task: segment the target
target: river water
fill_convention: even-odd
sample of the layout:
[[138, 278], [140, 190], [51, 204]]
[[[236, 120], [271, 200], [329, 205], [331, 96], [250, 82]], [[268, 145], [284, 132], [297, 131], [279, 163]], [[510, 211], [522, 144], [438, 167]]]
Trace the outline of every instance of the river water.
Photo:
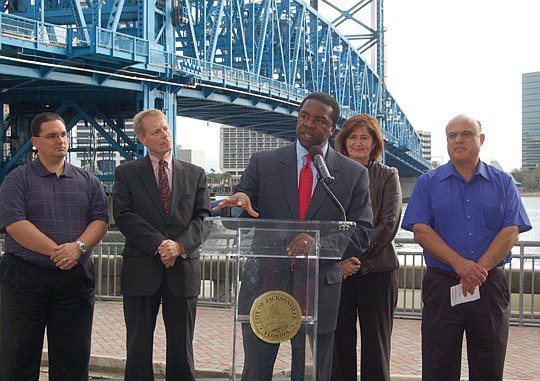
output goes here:
[[540, 241], [540, 196], [523, 196], [522, 200], [527, 213], [533, 227], [530, 231], [520, 234], [520, 240], [535, 241]]

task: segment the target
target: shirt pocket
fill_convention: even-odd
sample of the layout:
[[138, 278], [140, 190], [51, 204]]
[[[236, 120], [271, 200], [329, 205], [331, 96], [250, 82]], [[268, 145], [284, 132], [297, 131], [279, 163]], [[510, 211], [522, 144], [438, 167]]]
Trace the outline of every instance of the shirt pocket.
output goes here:
[[495, 230], [499, 230], [501, 228], [503, 217], [503, 213], [499, 205], [489, 204], [484, 205], [483, 214], [486, 228]]

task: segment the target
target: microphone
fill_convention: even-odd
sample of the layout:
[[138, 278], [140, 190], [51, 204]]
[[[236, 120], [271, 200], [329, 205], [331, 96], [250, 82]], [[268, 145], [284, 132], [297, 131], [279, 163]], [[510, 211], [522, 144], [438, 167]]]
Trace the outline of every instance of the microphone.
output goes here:
[[[329, 171], [326, 165], [322, 155], [323, 154], [322, 149], [318, 146], [311, 146], [308, 151], [311, 158], [317, 170], [318, 174], [318, 180], [321, 185], [327, 194], [332, 200], [341, 213], [343, 223], [347, 221], [346, 217], [346, 213], [342, 205], [333, 192], [329, 189], [328, 184], [334, 180], [334, 177], [330, 175]], [[345, 224], [340, 225], [340, 230], [349, 230], [349, 225]]]
[[313, 161], [320, 179], [321, 179], [328, 184], [334, 180], [334, 177], [330, 175], [329, 171], [324, 160], [323, 155], [322, 149], [318, 146], [311, 146], [308, 151], [311, 159]]

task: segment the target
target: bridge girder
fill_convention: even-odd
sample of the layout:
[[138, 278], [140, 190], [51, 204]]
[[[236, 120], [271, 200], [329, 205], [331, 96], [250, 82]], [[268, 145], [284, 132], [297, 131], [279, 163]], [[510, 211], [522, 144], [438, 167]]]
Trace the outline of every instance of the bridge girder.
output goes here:
[[[103, 123], [113, 130], [117, 113], [112, 104], [122, 110], [120, 119], [129, 118], [142, 108], [155, 107], [165, 110], [174, 132], [176, 114], [254, 129], [293, 139], [296, 109], [307, 93], [314, 91], [325, 91], [334, 95], [342, 107], [342, 118], [358, 113], [369, 113], [380, 118], [390, 157], [396, 156], [401, 171], [421, 172], [429, 168], [421, 156], [419, 138], [405, 116], [380, 79], [349, 41], [309, 5], [301, 1], [179, 0], [93, 0], [84, 2], [77, 0], [54, 1], [4, 0], [0, 21], [0, 101], [10, 106], [10, 113], [21, 112], [21, 122], [10, 123], [20, 115], [10, 115], [2, 120], [1, 141], [5, 150], [0, 161], [0, 178], [23, 157], [13, 163], [12, 135], [23, 136], [29, 114], [26, 110], [54, 109], [70, 101], [76, 101], [77, 115], [101, 134], [111, 150], [130, 156], [144, 155], [140, 145], [125, 152], [113, 143], [118, 137], [99, 130]], [[97, 101], [88, 113], [89, 102], [82, 95]], [[101, 121], [97, 125], [91, 117]]]

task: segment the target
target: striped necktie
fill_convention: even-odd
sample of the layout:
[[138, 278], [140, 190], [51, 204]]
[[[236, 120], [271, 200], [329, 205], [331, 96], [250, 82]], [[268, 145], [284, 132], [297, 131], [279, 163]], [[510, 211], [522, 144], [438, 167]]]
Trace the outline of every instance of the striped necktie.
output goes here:
[[163, 204], [166, 214], [169, 214], [171, 205], [171, 190], [169, 184], [168, 176], [166, 170], [166, 163], [164, 160], [160, 160], [159, 163], [158, 173], [159, 185], [159, 190], [162, 200]]

